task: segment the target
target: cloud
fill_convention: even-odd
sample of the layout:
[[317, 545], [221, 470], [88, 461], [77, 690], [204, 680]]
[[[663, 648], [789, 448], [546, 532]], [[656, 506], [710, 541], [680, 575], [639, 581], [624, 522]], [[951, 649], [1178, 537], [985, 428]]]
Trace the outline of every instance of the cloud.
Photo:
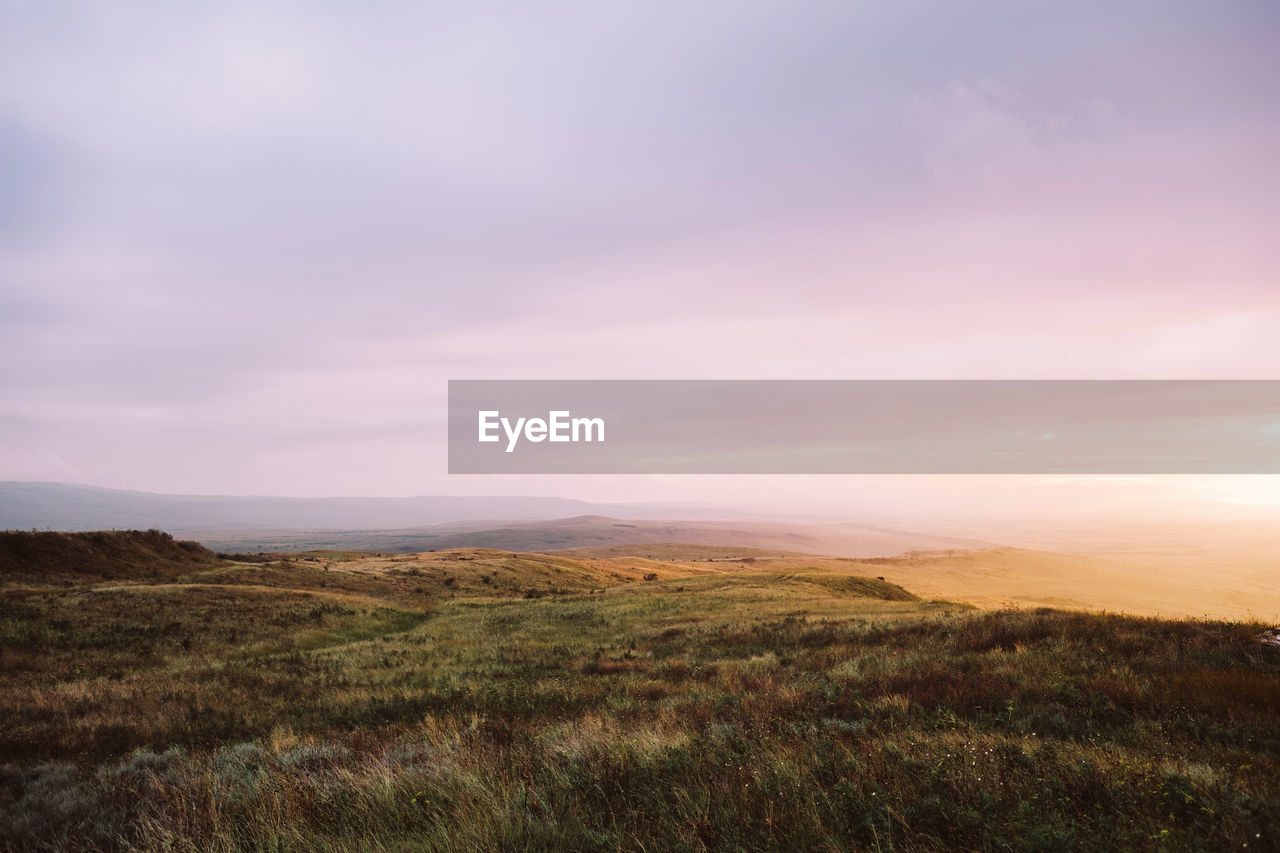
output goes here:
[[912, 100], [905, 111], [906, 126], [917, 135], [937, 176], [948, 184], [958, 184], [970, 192], [998, 184], [1005, 190], [1042, 176], [1055, 147], [1061, 145], [1071, 130], [1080, 128], [1077, 120], [1032, 102], [1010, 86], [994, 80], [982, 80], [972, 83], [951, 81], [940, 94], [931, 96], [920, 95]]
[[[1253, 374], [1279, 367], [1263, 328], [1276, 317], [1275, 102], [1261, 81], [1276, 64], [1263, 11], [1145, 4], [1100, 14], [997, 3], [824, 6], [759, 1], [668, 7], [648, 3], [440, 4], [245, 3], [111, 5], [21, 2], [0, 8], [0, 378], [3, 411], [28, 425], [7, 435], [27, 473], [58, 457], [106, 484], [129, 485], [131, 476], [178, 490], [321, 488], [292, 449], [312, 439], [338, 459], [347, 441], [364, 468], [336, 467], [324, 489], [411, 491], [414, 474], [390, 461], [407, 452], [433, 458], [402, 431], [432, 422], [450, 376], [763, 377]], [[278, 459], [276, 467], [241, 465], [248, 457]]]

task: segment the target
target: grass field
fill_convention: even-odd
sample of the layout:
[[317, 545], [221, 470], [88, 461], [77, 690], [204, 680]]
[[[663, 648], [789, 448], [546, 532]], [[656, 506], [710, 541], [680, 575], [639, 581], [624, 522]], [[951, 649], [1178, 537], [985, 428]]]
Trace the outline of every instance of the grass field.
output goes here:
[[986, 611], [919, 597], [872, 574], [875, 564], [665, 546], [563, 556], [464, 550], [408, 556], [317, 552], [253, 562], [168, 545], [162, 534], [121, 534], [94, 547], [66, 534], [6, 534], [0, 554], [0, 844], [8, 849], [349, 850], [1207, 850], [1280, 848], [1280, 650], [1257, 642], [1262, 625], [1044, 610]]

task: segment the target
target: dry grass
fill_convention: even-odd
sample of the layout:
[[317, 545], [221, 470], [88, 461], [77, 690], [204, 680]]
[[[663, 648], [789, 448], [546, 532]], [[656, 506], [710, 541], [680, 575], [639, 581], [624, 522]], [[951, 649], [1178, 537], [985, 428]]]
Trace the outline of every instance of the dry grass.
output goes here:
[[404, 557], [313, 554], [261, 563], [203, 562], [182, 576], [39, 586], [28, 578], [0, 589], [0, 846], [10, 849], [279, 850], [632, 850], [1269, 849], [1280, 845], [1280, 651], [1257, 643], [1257, 624], [1174, 621], [1048, 610], [980, 612], [944, 602], [926, 602], [844, 564], [746, 563], [521, 555], [475, 549]]

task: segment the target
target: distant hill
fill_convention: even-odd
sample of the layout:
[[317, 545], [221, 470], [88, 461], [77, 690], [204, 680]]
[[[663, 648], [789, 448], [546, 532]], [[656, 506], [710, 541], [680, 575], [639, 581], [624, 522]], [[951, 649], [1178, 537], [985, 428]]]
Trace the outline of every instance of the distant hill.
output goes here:
[[470, 546], [500, 548], [522, 551], [544, 551], [667, 543], [737, 548], [768, 549], [779, 551], [850, 556], [888, 556], [914, 549], [953, 549], [989, 546], [980, 540], [935, 535], [865, 524], [811, 524], [744, 521], [653, 521], [592, 516], [583, 516], [550, 521], [515, 524], [499, 529], [442, 534], [431, 547], [459, 547], [464, 543]]
[[397, 498], [306, 498], [246, 496], [173, 495], [109, 489], [72, 484], [16, 482], [0, 482], [0, 529], [100, 530], [161, 528], [186, 534], [212, 530], [389, 529], [418, 528], [464, 521], [524, 521], [560, 518], [597, 511], [591, 503], [554, 497], [425, 496]]
[[864, 557], [896, 555], [914, 549], [952, 549], [990, 547], [990, 542], [860, 524], [790, 524], [750, 521], [710, 521], [625, 519], [598, 515], [579, 515], [573, 517], [499, 525], [471, 523], [447, 525], [415, 530], [276, 531], [212, 532], [196, 536], [208, 546], [228, 552], [293, 551], [321, 548], [409, 553], [457, 548], [488, 548], [508, 551], [539, 552], [674, 543], [735, 549], [753, 548], [792, 552]]
[[463, 547], [485, 547], [513, 551], [540, 551], [650, 543], [672, 543], [761, 548], [852, 556], [881, 556], [916, 549], [988, 547], [992, 542], [847, 521], [819, 523], [734, 519], [734, 512], [693, 505], [597, 504], [566, 498], [493, 496], [428, 496], [397, 498], [309, 498], [156, 494], [59, 483], [0, 482], [0, 530], [44, 530], [163, 529], [223, 551], [296, 551], [323, 548], [407, 553]]
[[54, 580], [115, 580], [171, 577], [190, 571], [194, 566], [218, 562], [218, 556], [198, 543], [177, 540], [167, 533], [158, 530], [80, 532], [20, 531], [0, 532], [0, 579], [39, 582]]

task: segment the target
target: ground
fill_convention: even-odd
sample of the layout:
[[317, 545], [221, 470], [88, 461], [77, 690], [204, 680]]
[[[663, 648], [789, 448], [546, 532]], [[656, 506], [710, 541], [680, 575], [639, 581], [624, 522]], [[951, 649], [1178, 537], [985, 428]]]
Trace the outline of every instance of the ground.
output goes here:
[[1258, 641], [1264, 626], [1247, 622], [1168, 620], [1063, 610], [986, 610], [918, 597], [862, 563], [676, 545], [564, 556], [467, 549], [407, 556], [324, 552], [234, 560], [170, 546], [131, 542], [132, 571], [61, 544], [40, 573], [7, 571], [0, 593], [0, 842], [10, 849], [697, 850], [715, 849], [952, 850], [1275, 849], [1280, 843], [1280, 649]]

